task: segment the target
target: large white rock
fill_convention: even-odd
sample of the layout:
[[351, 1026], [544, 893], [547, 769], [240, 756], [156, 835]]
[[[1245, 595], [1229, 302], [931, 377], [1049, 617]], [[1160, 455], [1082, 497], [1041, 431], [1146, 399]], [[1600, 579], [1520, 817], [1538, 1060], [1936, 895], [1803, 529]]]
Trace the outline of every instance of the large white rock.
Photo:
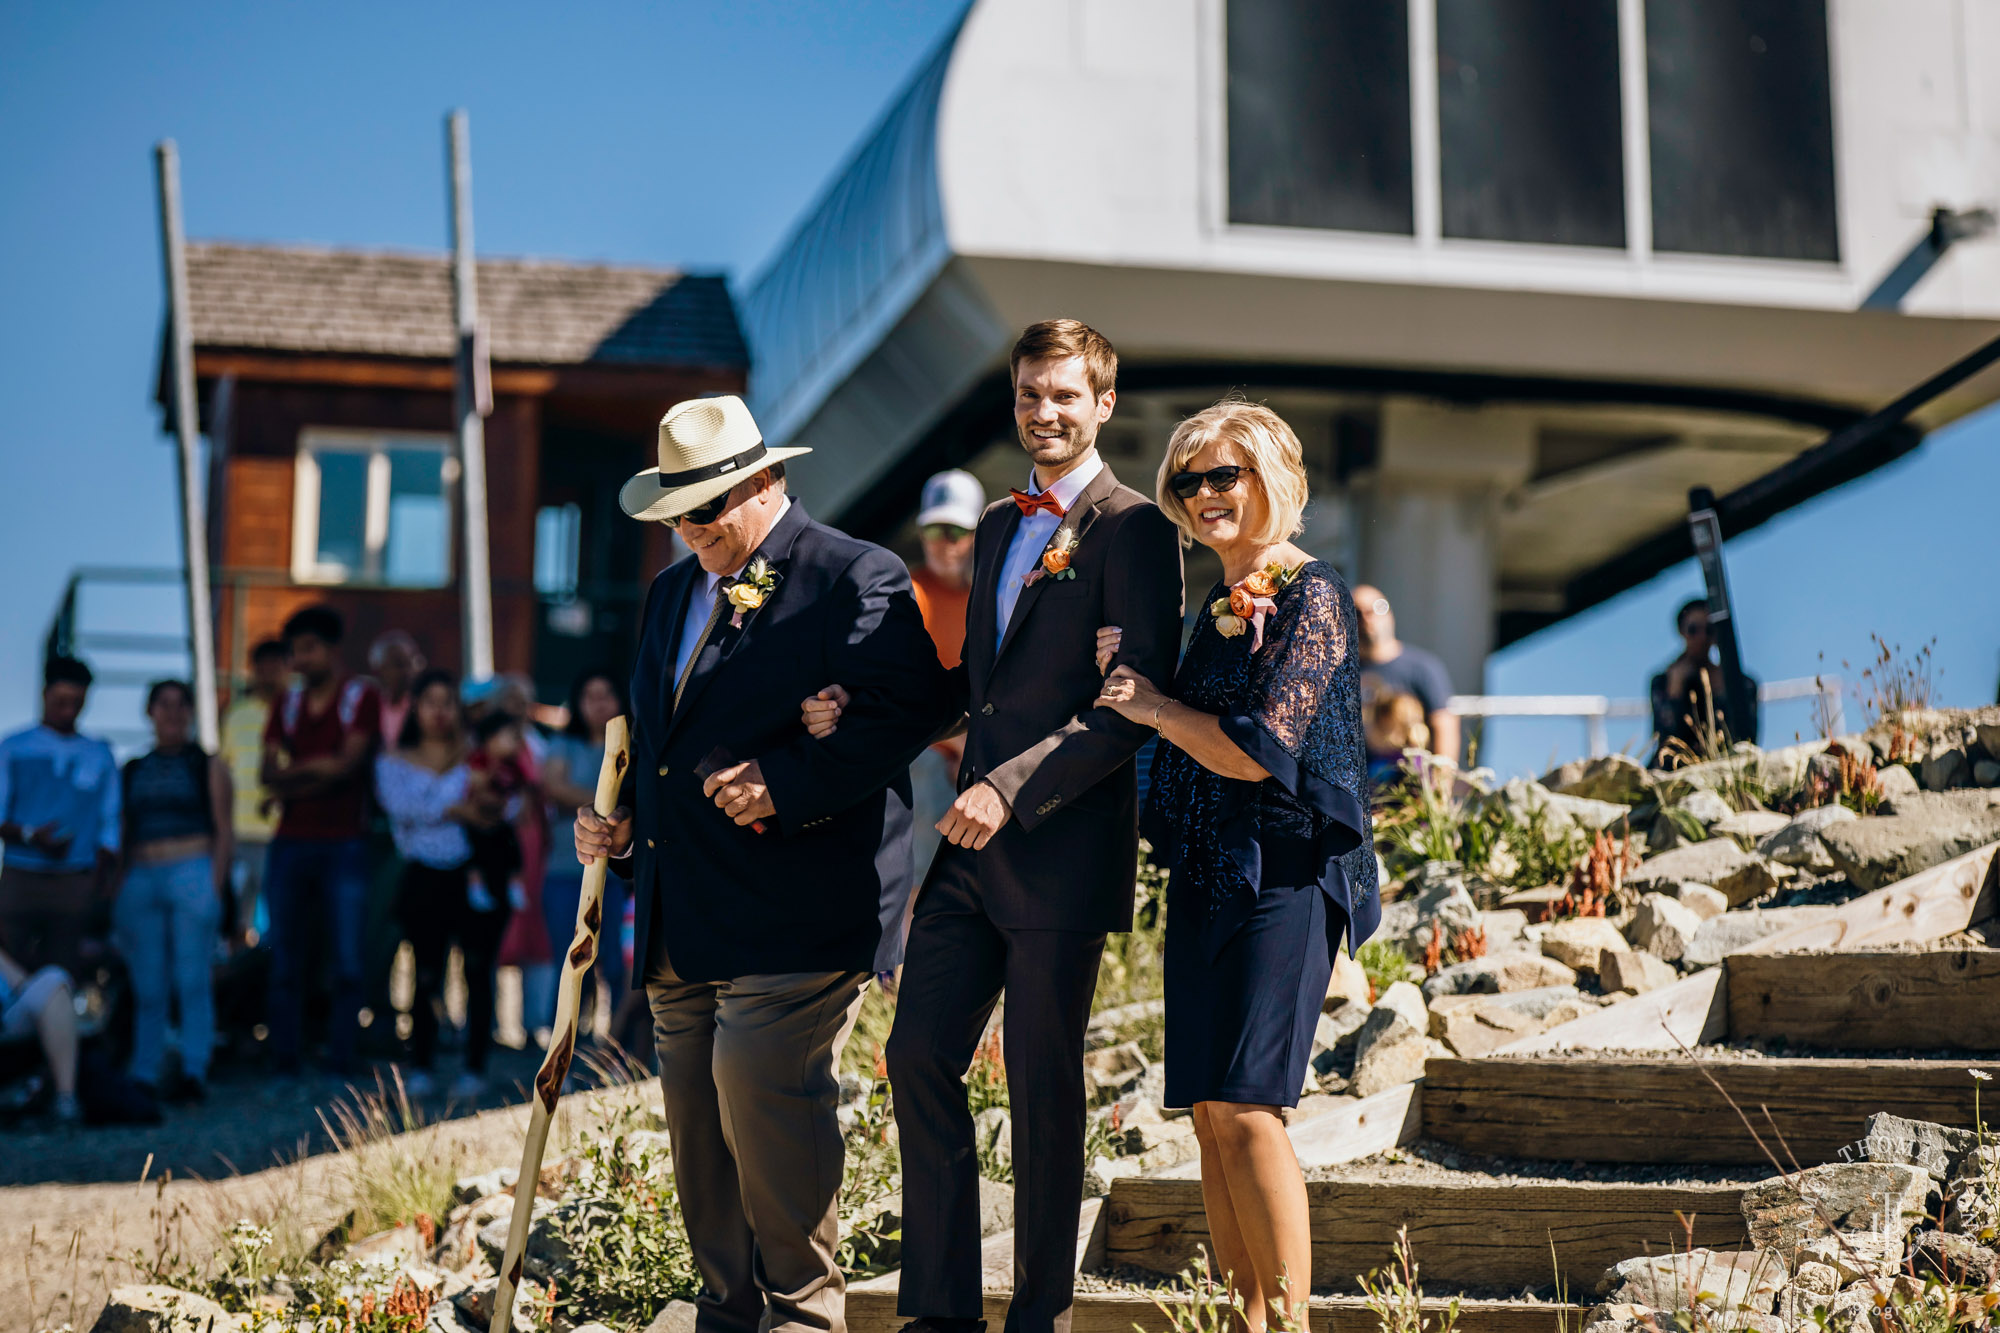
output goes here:
[[1674, 803], [1677, 807], [1693, 817], [1705, 830], [1732, 816], [1735, 810], [1724, 799], [1711, 790], [1696, 789]]
[[1422, 1077], [1425, 1062], [1435, 1050], [1428, 1035], [1429, 1019], [1427, 1012], [1421, 1012], [1421, 1027], [1400, 1010], [1378, 1003], [1357, 1038], [1354, 1070], [1348, 1089], [1357, 1096], [1365, 1097]]
[[1715, 838], [1708, 841], [1687, 845], [1650, 857], [1626, 877], [1627, 886], [1642, 891], [1670, 889], [1682, 882], [1706, 883], [1724, 894], [1734, 907], [1769, 892], [1779, 881], [1766, 862], [1728, 838]]
[[1704, 922], [1680, 961], [1687, 967], [1702, 968], [1716, 965], [1726, 955], [1778, 932], [1823, 919], [1836, 908], [1816, 905], [1730, 912]]
[[1641, 897], [1625, 928], [1626, 937], [1634, 947], [1667, 962], [1674, 962], [1682, 957], [1700, 929], [1703, 918], [1689, 906], [1662, 893], [1653, 892]]
[[1882, 767], [1877, 774], [1878, 789], [1884, 801], [1892, 801], [1915, 794], [1920, 791], [1920, 785], [1910, 769], [1900, 764]]
[[1470, 1058], [1480, 1056], [1509, 1043], [1541, 1031], [1544, 1025], [1540, 1018], [1505, 1006], [1500, 995], [1450, 996], [1431, 1014], [1431, 1035], [1441, 1040], [1459, 1056]]
[[1832, 873], [1836, 865], [1820, 836], [1822, 831], [1836, 823], [1849, 822], [1858, 817], [1846, 806], [1834, 804], [1806, 810], [1760, 840], [1756, 848], [1758, 854], [1778, 863], [1820, 874]]
[[1835, 1162], [1755, 1185], [1743, 1194], [1742, 1209], [1752, 1242], [1758, 1249], [1772, 1252], [1789, 1268], [1807, 1246], [1836, 1232], [1866, 1264], [1892, 1264], [1902, 1259], [1907, 1233], [1926, 1217], [1926, 1201], [1936, 1184], [1921, 1167], [1869, 1162]]
[[1541, 785], [1554, 793], [1601, 801], [1632, 805], [1643, 801], [1653, 786], [1653, 775], [1637, 761], [1622, 753], [1573, 760], [1543, 776]]
[[1758, 841], [1791, 823], [1789, 816], [1766, 810], [1751, 810], [1733, 813], [1715, 822], [1710, 829], [1712, 836], [1727, 836], [1746, 846], [1754, 846]]
[[1427, 999], [1456, 994], [1503, 994], [1534, 991], [1546, 988], [1574, 986], [1576, 971], [1543, 954], [1518, 950], [1497, 953], [1442, 968], [1424, 983], [1423, 992]]
[[1389, 986], [1378, 996], [1374, 1008], [1387, 1009], [1401, 1015], [1413, 1026], [1421, 1031], [1428, 1027], [1428, 1009], [1421, 989], [1413, 982], [1399, 981]]
[[1550, 925], [1543, 935], [1541, 945], [1544, 954], [1579, 972], [1597, 971], [1599, 954], [1604, 950], [1621, 951], [1627, 947], [1627, 941], [1609, 921], [1602, 917], [1580, 917]]
[[224, 1333], [242, 1328], [248, 1316], [231, 1315], [208, 1297], [162, 1285], [133, 1285], [114, 1288], [90, 1333], [211, 1333]]
[[1652, 954], [1633, 950], [1615, 951], [1607, 949], [1600, 954], [1599, 972], [1601, 985], [1606, 993], [1621, 992], [1640, 994], [1671, 984], [1678, 979], [1678, 973], [1671, 964]]
[[1886, 806], [1887, 815], [1831, 825], [1820, 834], [1837, 867], [1858, 887], [1871, 892], [2000, 838], [2000, 791], [1975, 789], [1901, 796]]
[[1699, 919], [1705, 921], [1726, 912], [1729, 908], [1728, 896], [1708, 885], [1692, 882], [1682, 882], [1673, 887], [1671, 894], [1679, 903], [1695, 913]]
[[1535, 810], [1545, 810], [1550, 824], [1557, 827], [1579, 827], [1589, 832], [1610, 828], [1630, 816], [1630, 807], [1620, 802], [1600, 800], [1554, 792], [1536, 782], [1518, 778], [1511, 780], [1485, 799], [1484, 807], [1490, 809], [1498, 806], [1517, 819], [1524, 820]]
[[1344, 951], [1336, 955], [1323, 1007], [1329, 1013], [1343, 1004], [1368, 1005], [1369, 984], [1364, 968], [1348, 953]]
[[1695, 1291], [1704, 1306], [1720, 1311], [1746, 1310], [1769, 1315], [1788, 1273], [1777, 1259], [1751, 1251], [1729, 1252], [1697, 1248], [1687, 1252], [1629, 1259], [1610, 1268], [1597, 1289], [1607, 1303], [1639, 1305], [1662, 1311], [1689, 1310], [1689, 1291]]

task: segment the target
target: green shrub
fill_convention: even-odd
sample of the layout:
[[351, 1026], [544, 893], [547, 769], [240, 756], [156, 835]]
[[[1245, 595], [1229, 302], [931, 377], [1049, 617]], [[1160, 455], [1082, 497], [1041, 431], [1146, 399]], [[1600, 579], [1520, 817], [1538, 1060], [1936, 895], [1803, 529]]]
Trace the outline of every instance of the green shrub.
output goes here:
[[1377, 996], [1397, 981], [1406, 981], [1421, 984], [1423, 975], [1398, 942], [1377, 937], [1366, 942], [1352, 955], [1366, 974], [1374, 992]]
[[571, 1258], [571, 1272], [559, 1284], [559, 1308], [575, 1323], [591, 1320], [643, 1326], [672, 1299], [691, 1299], [700, 1287], [665, 1149], [623, 1132], [588, 1143], [579, 1155], [580, 1170], [569, 1199], [551, 1216], [548, 1224]]

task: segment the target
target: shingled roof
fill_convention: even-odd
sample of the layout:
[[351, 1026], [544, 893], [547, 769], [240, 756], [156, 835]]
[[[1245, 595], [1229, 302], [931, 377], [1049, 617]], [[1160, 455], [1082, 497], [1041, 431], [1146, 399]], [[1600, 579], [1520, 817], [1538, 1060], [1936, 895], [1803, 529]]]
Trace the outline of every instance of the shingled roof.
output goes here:
[[[194, 342], [201, 348], [446, 359], [453, 355], [455, 341], [449, 259], [446, 255], [220, 243], [190, 243], [188, 261]], [[746, 367], [747, 353], [731, 299], [722, 277], [691, 275], [674, 270], [517, 259], [480, 259], [478, 263], [479, 303], [494, 362], [537, 365], [613, 364], [643, 366]]]

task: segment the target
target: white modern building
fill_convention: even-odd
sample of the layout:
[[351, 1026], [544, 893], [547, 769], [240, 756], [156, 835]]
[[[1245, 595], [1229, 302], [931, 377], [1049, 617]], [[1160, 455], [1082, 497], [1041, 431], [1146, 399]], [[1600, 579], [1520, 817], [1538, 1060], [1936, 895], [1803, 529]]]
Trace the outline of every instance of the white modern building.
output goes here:
[[1965, 220], [2000, 202], [2000, 0], [977, 0], [813, 206], [744, 300], [755, 407], [773, 442], [814, 447], [793, 475], [818, 514], [869, 535], [892, 536], [909, 520], [923, 475], [946, 464], [973, 467], [995, 493], [1023, 472], [1008, 412], [1005, 354], [1020, 326], [1055, 314], [1082, 318], [1110, 336], [1122, 354], [1119, 408], [1104, 445], [1116, 470], [1146, 490], [1172, 424], [1230, 389], [1270, 402], [1298, 426], [1318, 476], [1306, 544], [1391, 594], [1406, 637], [1438, 648], [1468, 691], [1494, 648], [1631, 587], [1685, 555], [1688, 488], [1712, 487], [1727, 531], [1740, 531], [1917, 446], [1922, 432], [2000, 397], [2000, 369], [1967, 379], [1901, 428], [1843, 448], [1814, 446], [2000, 334], [2000, 240], [1978, 233], [1951, 246], [1899, 303], [1877, 291], [1945, 209]]

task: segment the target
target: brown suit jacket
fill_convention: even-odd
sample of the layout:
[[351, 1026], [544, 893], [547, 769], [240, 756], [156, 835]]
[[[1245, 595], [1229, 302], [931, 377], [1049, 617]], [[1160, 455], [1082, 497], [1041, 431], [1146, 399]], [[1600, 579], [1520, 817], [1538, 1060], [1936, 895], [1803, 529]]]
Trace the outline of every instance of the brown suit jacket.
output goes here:
[[1108, 464], [1084, 490], [1059, 527], [1077, 531], [1069, 579], [1043, 576], [1023, 589], [1004, 634], [996, 624], [997, 582], [1022, 516], [1011, 498], [990, 505], [977, 528], [964, 660], [952, 675], [967, 709], [968, 730], [958, 789], [986, 780], [1008, 800], [1014, 815], [977, 855], [979, 891], [989, 917], [1004, 929], [1109, 932], [1130, 929], [1137, 848], [1136, 753], [1154, 731], [1094, 705], [1103, 681], [1094, 659], [1096, 630], [1111, 623], [1124, 629], [1119, 661], [1166, 688], [1172, 680], [1180, 648], [1183, 586], [1179, 533], [1151, 501], [1117, 482]]

